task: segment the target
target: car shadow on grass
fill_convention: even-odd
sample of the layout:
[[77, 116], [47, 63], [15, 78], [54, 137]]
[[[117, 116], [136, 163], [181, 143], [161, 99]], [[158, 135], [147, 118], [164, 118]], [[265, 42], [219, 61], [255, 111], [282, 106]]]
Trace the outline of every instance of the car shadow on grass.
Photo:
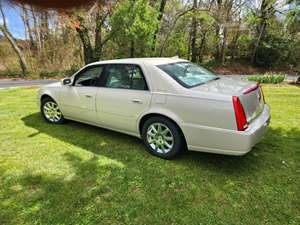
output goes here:
[[[77, 146], [95, 154], [105, 156], [109, 158], [114, 159], [126, 164], [127, 160], [134, 160], [138, 162], [142, 161], [157, 160], [161, 160], [149, 154], [140, 139], [124, 134], [93, 126], [72, 121], [68, 121], [66, 124], [60, 125], [53, 125], [45, 122], [40, 113], [34, 113], [22, 119], [26, 125], [37, 130], [37, 132], [28, 136], [31, 137], [43, 133], [67, 143]], [[252, 171], [256, 168], [262, 159], [262, 157], [256, 157], [259, 151], [259, 147], [256, 146], [253, 151], [243, 156], [232, 156], [206, 153], [189, 151], [185, 151], [180, 155], [167, 163], [180, 164], [187, 167], [187, 170], [191, 165], [193, 166], [197, 165], [201, 167], [205, 167], [216, 170], [220, 170], [221, 173], [236, 173], [237, 170], [245, 168], [245, 163], [252, 167], [253, 166]]]
[[[5, 168], [0, 165], [0, 200], [0, 224], [160, 224], [163, 220], [169, 223], [186, 224], [198, 223], [189, 213], [183, 213], [182, 208], [191, 208], [195, 210], [203, 204], [210, 206], [215, 204], [216, 210], [213, 214], [217, 221], [225, 219], [217, 205], [223, 206], [222, 200], [215, 197], [225, 188], [225, 193], [230, 192], [228, 184], [233, 185], [232, 181], [243, 183], [251, 183], [252, 178], [262, 176], [261, 172], [269, 166], [265, 163], [272, 163], [270, 155], [278, 154], [284, 144], [295, 142], [300, 133], [297, 129], [287, 132], [277, 129], [271, 129], [265, 139], [251, 152], [245, 156], [241, 157], [226, 156], [193, 152], [186, 152], [175, 159], [170, 161], [163, 160], [148, 154], [140, 140], [133, 137], [99, 128], [71, 121], [64, 125], [52, 125], [45, 122], [39, 113], [34, 113], [22, 119], [26, 126], [33, 128], [37, 131], [27, 136], [33, 138], [38, 135], [46, 135], [90, 152], [94, 156], [84, 159], [72, 151], [66, 151], [63, 156], [63, 160], [73, 171], [62, 176], [46, 172], [24, 171], [20, 174], [12, 174]], [[202, 212], [206, 214], [211, 212]]]

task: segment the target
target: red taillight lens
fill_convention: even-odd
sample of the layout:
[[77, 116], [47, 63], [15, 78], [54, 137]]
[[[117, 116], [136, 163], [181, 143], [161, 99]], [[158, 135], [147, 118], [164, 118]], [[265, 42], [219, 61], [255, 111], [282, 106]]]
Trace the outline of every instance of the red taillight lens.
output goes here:
[[245, 113], [242, 105], [238, 97], [237, 96], [233, 96], [233, 103], [235, 114], [237, 126], [237, 129], [240, 131], [245, 131], [243, 130], [247, 129], [248, 125]]

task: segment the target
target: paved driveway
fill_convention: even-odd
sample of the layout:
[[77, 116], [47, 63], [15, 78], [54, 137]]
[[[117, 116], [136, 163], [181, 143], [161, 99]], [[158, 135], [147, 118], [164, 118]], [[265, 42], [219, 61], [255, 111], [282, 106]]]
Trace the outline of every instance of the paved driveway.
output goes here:
[[[30, 86], [39, 86], [52, 83], [59, 81], [57, 80], [16, 80], [12, 80], [6, 79], [8, 80], [1, 80], [0, 78], [0, 89], [15, 87]], [[230, 77], [236, 79], [248, 79], [246, 78], [250, 75], [221, 75], [219, 76]], [[293, 76], [287, 75], [289, 76], [286, 76], [285, 80], [291, 82], [296, 82], [296, 81], [299, 76]]]
[[56, 80], [0, 80], [0, 89], [14, 87], [31, 86], [38, 86], [53, 83], [58, 81]]

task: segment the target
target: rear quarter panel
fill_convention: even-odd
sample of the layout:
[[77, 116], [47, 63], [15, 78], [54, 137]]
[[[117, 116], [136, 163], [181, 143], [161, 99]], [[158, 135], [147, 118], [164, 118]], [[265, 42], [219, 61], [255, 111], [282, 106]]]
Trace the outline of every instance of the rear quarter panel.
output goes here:
[[216, 99], [203, 98], [172, 94], [154, 93], [152, 98], [151, 109], [152, 112], [161, 114], [174, 120], [179, 125], [183, 132], [188, 146], [192, 150], [198, 150], [198, 148], [211, 149], [222, 149], [224, 145], [228, 145], [228, 143], [233, 142], [231, 133], [236, 131], [236, 126], [235, 117], [231, 101]]
[[228, 129], [232, 130], [236, 129], [235, 118], [232, 103], [227, 101], [213, 99], [193, 97], [176, 95], [167, 95], [166, 107], [171, 111], [176, 113], [179, 118], [183, 121], [183, 124], [195, 126], [199, 126], [215, 128]]

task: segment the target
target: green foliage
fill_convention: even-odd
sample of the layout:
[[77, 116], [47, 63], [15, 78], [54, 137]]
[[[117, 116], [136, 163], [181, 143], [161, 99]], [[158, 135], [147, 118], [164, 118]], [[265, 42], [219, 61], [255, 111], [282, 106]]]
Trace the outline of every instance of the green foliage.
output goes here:
[[[29, 40], [18, 40], [18, 44], [25, 53], [26, 59], [30, 71], [34, 71], [36, 77], [59, 77], [67, 75], [66, 71], [74, 64], [78, 68], [86, 62], [118, 58], [159, 56], [168, 57], [176, 55], [182, 58], [190, 59], [192, 51], [192, 21], [195, 17], [196, 28], [194, 52], [197, 63], [213, 61], [217, 63], [221, 60], [224, 65], [239, 62], [248, 62], [254, 65], [266, 68], [281, 67], [288, 70], [300, 71], [300, 7], [299, 0], [292, 0], [280, 1], [286, 5], [280, 14], [275, 12], [283, 9], [276, 9], [276, 0], [265, 0], [264, 8], [259, 4], [249, 4], [244, 0], [232, 7], [224, 1], [218, 1], [221, 7], [215, 7], [216, 1], [208, 1], [204, 4], [199, 4], [197, 10], [191, 10], [195, 1], [168, 0], [164, 9], [162, 20], [158, 24], [158, 18], [161, 1], [139, 0], [124, 0], [120, 1], [104, 1], [101, 8], [93, 7], [89, 10], [85, 8], [77, 9], [63, 15], [49, 12], [49, 21], [60, 21], [51, 25], [49, 33], [41, 45], [42, 49], [37, 51], [38, 42], [34, 35], [33, 18], [29, 20], [33, 35], [35, 48], [30, 48]], [[0, 70], [6, 70], [17, 71], [19, 67], [19, 59], [6, 39], [0, 37]], [[19, 72], [8, 72], [4, 71], [2, 76], [14, 76], [20, 74]], [[39, 15], [37, 11], [35, 20], [40, 21]], [[84, 35], [77, 31], [85, 29]], [[262, 27], [264, 28], [261, 37], [260, 32]], [[34, 72], [29, 72], [30, 77]], [[44, 27], [38, 27], [42, 31]], [[84, 59], [90, 57], [90, 61]]]
[[6, 71], [0, 71], [0, 78], [11, 78], [22, 77], [23, 75], [21, 71], [14, 71], [8, 70], [10, 71], [4, 70]]
[[268, 74], [260, 75], [254, 75], [247, 78], [250, 81], [255, 81], [259, 83], [269, 83], [276, 84], [284, 82], [285, 76], [284, 74], [278, 74], [266, 73]]
[[139, 0], [135, 1], [131, 0], [126, 0], [119, 4], [118, 4], [117, 8], [110, 21], [112, 32], [116, 32], [113, 38], [117, 46], [118, 50], [117, 56], [128, 57], [132, 52], [133, 56], [144, 56], [151, 55], [151, 50], [153, 38], [154, 33], [157, 28], [158, 24], [156, 19], [158, 15], [157, 11], [149, 5], [149, 1], [145, 0]]
[[78, 71], [79, 68], [71, 68], [71, 69], [63, 71], [46, 71], [48, 70], [42, 71], [40, 72], [39, 75], [41, 78], [56, 78], [67, 77], [72, 75], [77, 71]]
[[262, 66], [267, 67], [274, 66], [277, 64], [282, 64], [287, 59], [289, 52], [290, 41], [288, 37], [281, 36], [277, 35], [274, 35], [274, 36], [270, 34], [266, 39], [262, 41], [261, 45], [259, 46], [257, 54], [256, 63], [258, 66]]

